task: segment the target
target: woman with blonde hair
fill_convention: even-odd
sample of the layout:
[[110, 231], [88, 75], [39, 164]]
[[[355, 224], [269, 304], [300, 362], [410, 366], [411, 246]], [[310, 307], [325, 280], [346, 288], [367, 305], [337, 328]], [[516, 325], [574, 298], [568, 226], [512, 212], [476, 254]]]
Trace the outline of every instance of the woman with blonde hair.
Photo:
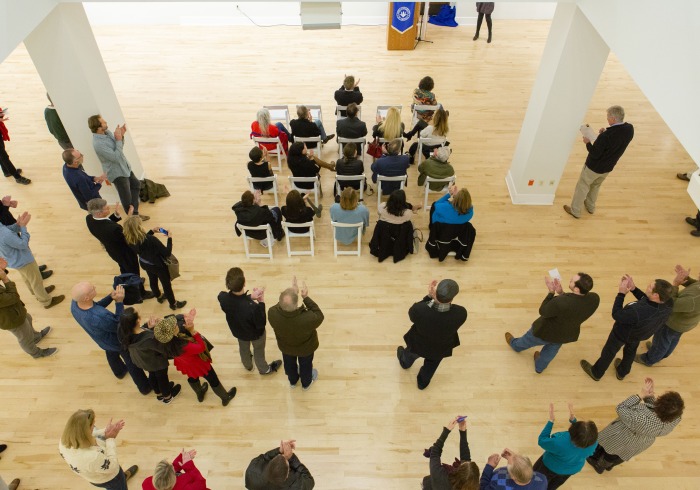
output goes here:
[[94, 486], [110, 490], [127, 490], [127, 481], [138, 472], [138, 466], [134, 465], [123, 471], [120, 466], [117, 457], [115, 440], [124, 426], [124, 421], [120, 420], [114, 423], [110, 420], [105, 429], [95, 429], [95, 414], [92, 409], [87, 410], [79, 410], [72, 414], [66, 424], [59, 445], [59, 453], [74, 472], [89, 482]]
[[[430, 125], [421, 129], [419, 134], [421, 138], [429, 138], [436, 144], [424, 144], [422, 147], [422, 152], [425, 158], [428, 158], [433, 150], [442, 146], [449, 146], [447, 139], [449, 128], [448, 119], [450, 114], [441, 107], [434, 112], [434, 116]], [[413, 164], [415, 155], [418, 148], [418, 142], [414, 142], [409, 149], [409, 153], [411, 156], [411, 164]], [[411, 133], [414, 133], [419, 124], [418, 123]]]
[[383, 118], [378, 114], [376, 118], [377, 123], [373, 128], [373, 138], [382, 138], [388, 141], [402, 137], [404, 130], [404, 125], [401, 121], [401, 116], [399, 110], [395, 107], [390, 107], [388, 110], [385, 118]]
[[194, 464], [193, 460], [197, 452], [193, 449], [188, 451], [183, 450], [175, 459], [172, 464], [165, 460], [160, 461], [157, 465], [153, 476], [145, 479], [142, 485], [142, 490], [207, 490], [206, 480]]
[[[263, 137], [270, 138], [279, 137], [281, 143], [286, 154], [288, 150], [288, 143], [291, 135], [285, 126], [280, 122], [273, 125], [271, 122], [271, 116], [269, 110], [265, 108], [261, 108], [256, 115], [256, 119], [251, 125], [251, 129], [250, 138], [257, 137]], [[260, 145], [268, 150], [276, 150], [276, 144], [272, 143], [265, 143]]]
[[[172, 288], [170, 274], [165, 261], [172, 255], [172, 232], [157, 226], [147, 232], [141, 227], [142, 221], [139, 216], [130, 216], [124, 221], [123, 230], [125, 240], [132, 250], [138, 254], [140, 265], [147, 273], [152, 291], [160, 304], [167, 300], [172, 310], [180, 309], [186, 305], [186, 301], [176, 301]], [[167, 246], [163, 245], [153, 234], [158, 231], [167, 237]], [[161, 295], [159, 287], [159, 280], [163, 287], [163, 295]]]
[[[358, 192], [351, 187], [345, 187], [341, 193], [339, 203], [334, 203], [330, 209], [331, 221], [352, 224], [363, 223], [362, 231], [363, 235], [369, 224], [369, 212], [365, 205], [358, 202]], [[335, 228], [336, 240], [345, 245], [350, 245], [357, 237], [357, 228]]]

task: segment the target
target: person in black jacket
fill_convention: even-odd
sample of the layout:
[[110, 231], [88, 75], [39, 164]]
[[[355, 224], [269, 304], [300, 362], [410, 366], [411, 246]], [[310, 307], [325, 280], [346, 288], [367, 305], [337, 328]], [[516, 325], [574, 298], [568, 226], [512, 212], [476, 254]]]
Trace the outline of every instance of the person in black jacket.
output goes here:
[[346, 117], [337, 121], [336, 126], [336, 131], [339, 137], [351, 139], [361, 138], [366, 136], [368, 132], [366, 123], [360, 120], [357, 116], [359, 109], [357, 104], [352, 103], [347, 106]]
[[294, 452], [296, 445], [296, 440], [281, 441], [279, 448], [275, 448], [253, 459], [246, 470], [245, 477], [245, 488], [249, 490], [312, 490], [315, 485], [314, 479], [307, 468], [300, 461]]
[[594, 142], [584, 136], [583, 140], [588, 151], [588, 155], [575, 189], [570, 206], [564, 204], [564, 210], [576, 219], [580, 218], [583, 205], [591, 215], [595, 212], [596, 202], [601, 185], [623, 154], [634, 135], [634, 129], [631, 124], [624, 122], [625, 113], [623, 108], [619, 106], [611, 106], [607, 111], [607, 120], [610, 126], [599, 130], [599, 135]]
[[[649, 284], [645, 292], [637, 288], [631, 276], [626, 274], [622, 277], [612, 311], [612, 316], [615, 322], [598, 360], [592, 366], [587, 360], [581, 360], [580, 364], [585, 373], [596, 381], [600, 380], [614, 359], [617, 380], [622, 380], [630, 371], [640, 342], [649, 338], [664, 325], [672, 311], [673, 303], [672, 297], [673, 287], [669, 282], [662, 279], [657, 279]], [[629, 303], [623, 307], [625, 295], [631, 291], [637, 301]], [[621, 347], [624, 347], [622, 360], [614, 358]]]
[[[423, 490], [452, 490], [456, 489], [475, 490], [479, 489], [480, 472], [477, 464], [471, 460], [470, 451], [467, 439], [467, 427], [466, 416], [457, 416], [443, 427], [441, 435], [431, 447], [423, 455], [430, 458], [430, 475], [424, 477], [422, 483]], [[451, 464], [442, 463], [441, 459], [444, 443], [456, 424], [459, 424], [460, 446], [460, 457]]]
[[424, 357], [424, 363], [419, 372], [417, 378], [418, 388], [422, 390], [427, 387], [443, 358], [452, 356], [452, 349], [460, 345], [457, 331], [463, 325], [467, 318], [467, 311], [464, 307], [452, 304], [452, 300], [459, 293], [459, 285], [453, 280], [447, 278], [441, 281], [433, 280], [429, 286], [428, 295], [409, 309], [409, 317], [413, 324], [410, 329], [404, 336], [406, 347], [398, 346], [397, 355], [400, 364], [403, 369], [409, 369], [419, 357]]
[[[142, 220], [140, 216], [129, 216], [125, 221], [123, 230], [125, 241], [139, 257], [139, 262], [148, 275], [151, 288], [159, 303], [163, 303], [167, 299], [172, 310], [180, 309], [186, 305], [187, 301], [176, 301], [172, 287], [170, 273], [165, 262], [172, 254], [172, 231], [165, 230], [161, 227], [157, 226], [147, 232], [141, 227]], [[167, 238], [167, 246], [165, 246], [154, 236], [154, 232], [160, 232], [165, 234]], [[163, 289], [163, 295], [160, 294], [159, 279]]]
[[[350, 75], [346, 75], [343, 84], [339, 89], [335, 91], [334, 96], [337, 105], [344, 106], [348, 106], [352, 103], [359, 105], [363, 102], [363, 96], [359, 88], [360, 79], [355, 80], [354, 76]], [[346, 115], [346, 111], [341, 110], [340, 115], [345, 118]]]
[[[313, 119], [311, 114], [307, 107], [303, 105], [299, 105], [297, 108], [297, 113], [298, 119], [290, 121], [290, 125], [293, 137], [300, 137], [304, 138], [321, 136], [323, 145], [335, 137], [335, 134], [327, 135], [323, 125], [322, 121]], [[316, 143], [307, 143], [308, 148], [316, 148]]]
[[[268, 224], [271, 226], [273, 236], [277, 241], [284, 239], [284, 232], [281, 225], [282, 213], [278, 207], [269, 208], [265, 205], [260, 205], [262, 196], [261, 191], [257, 190], [253, 193], [247, 189], [241, 196], [241, 201], [231, 206], [237, 218], [236, 224], [253, 227]], [[258, 230], [246, 232], [248, 236], [260, 240], [263, 247], [267, 247], [267, 233], [263, 230]], [[237, 236], [241, 235], [240, 230], [235, 226]]]
[[[268, 364], [265, 357], [266, 331], [266, 314], [264, 298], [265, 288], [253, 288], [253, 293], [249, 295], [245, 288], [246, 280], [243, 271], [237, 267], [233, 267], [227, 272], [225, 282], [229, 292], [221, 291], [218, 296], [218, 300], [232, 334], [238, 341], [240, 355], [243, 366], [249, 371], [253, 370], [253, 360], [260, 374], [265, 375], [277, 372], [282, 363], [280, 359]], [[253, 348], [253, 354], [251, 354], [251, 343]]]

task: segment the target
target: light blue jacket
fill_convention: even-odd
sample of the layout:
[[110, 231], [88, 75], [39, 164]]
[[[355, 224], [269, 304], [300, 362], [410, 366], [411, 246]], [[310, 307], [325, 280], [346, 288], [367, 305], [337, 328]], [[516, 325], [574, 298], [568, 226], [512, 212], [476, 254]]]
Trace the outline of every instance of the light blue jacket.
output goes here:
[[17, 269], [29, 264], [35, 260], [29, 246], [30, 235], [27, 231], [26, 227], [20, 227], [17, 223], [7, 226], [0, 223], [0, 255], [6, 259], [10, 268]]
[[129, 177], [131, 173], [131, 168], [123, 152], [124, 140], [117, 141], [111, 131], [107, 130], [104, 134], [93, 133], [93, 143], [94, 149], [101, 163], [103, 169], [109, 181], [114, 182], [115, 179], [121, 177]]

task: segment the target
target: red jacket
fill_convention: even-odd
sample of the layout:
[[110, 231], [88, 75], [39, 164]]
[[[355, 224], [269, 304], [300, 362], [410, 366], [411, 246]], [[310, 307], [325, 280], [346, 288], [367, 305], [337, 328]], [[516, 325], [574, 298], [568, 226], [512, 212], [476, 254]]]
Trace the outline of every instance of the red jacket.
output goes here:
[[[288, 152], [288, 139], [287, 134], [280, 131], [278, 127], [272, 124], [268, 125], [268, 135], [264, 136], [261, 131], [260, 124], [255, 120], [251, 125], [251, 129], [250, 138], [257, 137], [271, 137], [269, 138], [279, 137], [281, 143], [283, 147], [285, 154]], [[266, 143], [259, 146], [263, 146], [269, 150], [276, 150], [276, 145], [273, 143]]]
[[[173, 466], [177, 474], [176, 483], [172, 490], [208, 490], [206, 484], [206, 480], [195, 466], [193, 461], [189, 461], [183, 465], [182, 462], [182, 454], [179, 454], [173, 462]], [[156, 490], [152, 482], [153, 477], [151, 476], [144, 480], [142, 486], [142, 490]]]
[[174, 359], [174, 364], [177, 370], [189, 377], [194, 378], [198, 378], [207, 374], [211, 369], [211, 361], [206, 361], [199, 355], [205, 351], [206, 347], [200, 333], [194, 335], [195, 342], [189, 342], [185, 345], [181, 354]]

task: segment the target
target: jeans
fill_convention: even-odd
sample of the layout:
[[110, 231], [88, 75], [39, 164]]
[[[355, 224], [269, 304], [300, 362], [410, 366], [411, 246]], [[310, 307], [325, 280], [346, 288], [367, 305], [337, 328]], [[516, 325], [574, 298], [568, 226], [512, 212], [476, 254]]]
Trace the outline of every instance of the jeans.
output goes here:
[[132, 171], [128, 177], [118, 177], [112, 182], [117, 191], [123, 207], [126, 212], [128, 212], [130, 206], [133, 206], [133, 215], [139, 215], [140, 190], [141, 186], [139, 181]]
[[[269, 369], [269, 365], [266, 360], [265, 355], [266, 335], [264, 331], [260, 338], [250, 341], [242, 340], [238, 339], [239, 350], [241, 361], [247, 371], [253, 371], [253, 361], [260, 374], [265, 374]], [[253, 349], [253, 354], [251, 354], [251, 344]]]
[[304, 356], [306, 357], [288, 355], [283, 353], [283, 361], [285, 373], [287, 375], [290, 385], [296, 385], [297, 381], [301, 378], [302, 387], [306, 388], [311, 384], [312, 380], [313, 360], [314, 356], [313, 352], [310, 356]]
[[314, 120], [314, 122], [317, 126], [319, 129], [321, 138], [324, 139], [327, 137], [327, 134], [323, 125], [322, 121], [318, 120]]
[[618, 376], [623, 377], [629, 374], [637, 349], [639, 345], [639, 341], [632, 341], [626, 342], [617, 338], [613, 329], [610, 334], [602, 350], [599, 358], [592, 367], [592, 372], [596, 378], [601, 378], [611, 364], [620, 348], [624, 347], [622, 362], [617, 369]]
[[128, 372], [137, 387], [142, 394], [146, 394], [150, 391], [151, 387], [143, 370], [137, 367], [132, 361], [128, 352], [129, 351], [105, 351], [108, 363], [113, 373], [116, 377], [121, 378]]
[[[421, 367], [417, 376], [417, 382], [420, 389], [423, 389], [428, 386], [439, 365], [443, 358], [435, 359], [437, 360], [425, 358], [423, 366]], [[401, 357], [399, 360], [401, 366], [405, 369], [410, 368], [417, 359], [421, 357], [411, 351], [407, 348], [405, 348], [402, 353]]]
[[649, 365], [653, 365], [666, 358], [669, 357], [676, 347], [682, 334], [671, 329], [665, 325], [653, 336], [651, 349], [650, 347], [647, 353], [641, 355], [642, 360]]
[[596, 202], [601, 185], [610, 172], [601, 174], [593, 171], [584, 165], [575, 189], [571, 204], [571, 209], [574, 216], [579, 217], [582, 211], [582, 206], [584, 204], [589, 213], [594, 214]]
[[513, 339], [510, 345], [514, 351], [519, 352], [540, 345], [544, 346], [541, 351], [540, 356], [535, 363], [535, 368], [536, 372], [541, 373], [555, 357], [562, 345], [563, 344], [554, 343], [545, 341], [535, 336], [532, 331], [532, 327], [521, 337]]
[[292, 136], [291, 134], [284, 125], [283, 123], [279, 122], [274, 125], [279, 129], [279, 130], [287, 135], [288, 139], [288, 141], [291, 141], [292, 140]]
[[13, 329], [9, 330], [16, 337], [21, 348], [28, 354], [36, 358], [40, 356], [41, 350], [36, 344], [40, 337], [40, 332], [35, 331], [32, 324], [32, 318], [27, 312], [25, 321], [19, 326]]
[[92, 485], [97, 487], [102, 488], [109, 490], [128, 490], [126, 479], [126, 476], [123, 470], [120, 467], [119, 473], [111, 480], [105, 483], [98, 484], [92, 483]]

